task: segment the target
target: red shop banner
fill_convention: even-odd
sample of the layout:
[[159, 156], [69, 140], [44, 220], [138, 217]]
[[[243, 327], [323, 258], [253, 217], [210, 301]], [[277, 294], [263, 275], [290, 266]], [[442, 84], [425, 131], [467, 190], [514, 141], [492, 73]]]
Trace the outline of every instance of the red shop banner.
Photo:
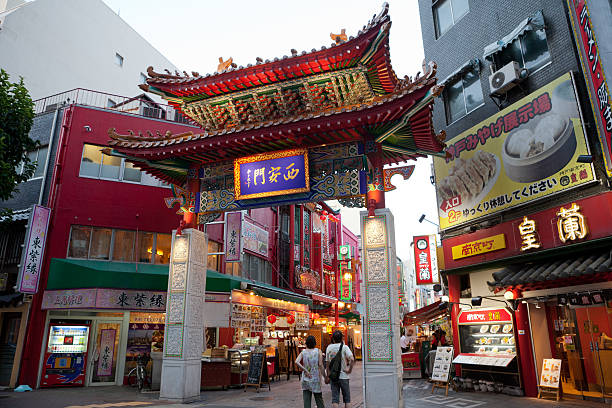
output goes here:
[[[592, 108], [598, 123], [597, 129], [604, 156], [607, 175], [612, 177], [612, 114], [610, 94], [600, 59], [599, 51], [596, 38], [586, 0], [567, 0], [573, 30], [588, 88]], [[599, 38], [604, 41], [610, 40], [605, 38]]]
[[506, 308], [492, 308], [490, 309], [477, 309], [465, 311], [466, 310], [461, 311], [458, 317], [459, 324], [478, 324], [483, 323], [506, 322], [512, 322], [512, 315]]
[[[484, 228], [475, 232], [446, 239], [442, 241], [445, 260], [445, 266], [447, 270], [503, 259], [529, 253], [534, 253], [550, 249], [562, 247], [608, 237], [612, 228], [612, 192], [608, 192], [593, 196], [560, 204], [545, 210], [525, 215], [489, 228]], [[469, 256], [461, 257], [453, 256], [452, 248], [497, 235], [504, 235], [506, 246], [496, 251], [484, 253], [476, 253]]]
[[439, 273], [438, 269], [436, 235], [425, 235], [423, 236], [414, 236], [414, 247], [416, 279], [416, 284], [419, 285], [434, 284], [439, 283]]

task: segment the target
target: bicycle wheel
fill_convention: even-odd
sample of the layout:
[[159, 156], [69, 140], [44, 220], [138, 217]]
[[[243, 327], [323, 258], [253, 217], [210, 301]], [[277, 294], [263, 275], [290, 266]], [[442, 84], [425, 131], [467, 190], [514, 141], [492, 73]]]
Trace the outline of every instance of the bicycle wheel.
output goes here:
[[128, 374], [127, 378], [127, 382], [129, 386], [134, 387], [137, 385], [137, 377], [136, 368], [133, 368]]

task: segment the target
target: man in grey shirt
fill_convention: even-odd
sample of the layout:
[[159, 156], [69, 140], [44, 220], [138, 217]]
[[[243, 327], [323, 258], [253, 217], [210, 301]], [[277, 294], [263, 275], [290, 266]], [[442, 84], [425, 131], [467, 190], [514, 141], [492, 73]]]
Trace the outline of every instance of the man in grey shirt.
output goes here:
[[339, 351], [341, 344], [342, 347], [341, 370], [338, 381], [331, 381], [332, 401], [332, 408], [338, 408], [339, 406], [340, 391], [342, 393], [345, 408], [350, 408], [350, 399], [349, 376], [352, 371], [355, 362], [354, 357], [349, 347], [342, 343], [343, 335], [341, 331], [338, 330], [333, 333], [332, 338], [333, 343], [328, 346], [326, 350], [326, 383], [329, 383], [329, 364]]

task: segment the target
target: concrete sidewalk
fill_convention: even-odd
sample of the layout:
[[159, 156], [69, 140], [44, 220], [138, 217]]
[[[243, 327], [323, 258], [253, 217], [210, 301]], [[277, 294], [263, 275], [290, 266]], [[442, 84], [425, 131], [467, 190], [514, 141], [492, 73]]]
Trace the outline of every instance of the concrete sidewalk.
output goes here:
[[[166, 401], [160, 401], [158, 392], [138, 393], [134, 387], [104, 387], [39, 389], [28, 393], [0, 392], [0, 408], [120, 408], [124, 407], [185, 408], [275, 407], [290, 408], [299, 408], [303, 406], [301, 389], [297, 376], [292, 376], [290, 381], [286, 381], [284, 376], [280, 381], [272, 382], [270, 391], [265, 388], [258, 393], [251, 387], [245, 393], [243, 389], [215, 390], [202, 391], [200, 400], [189, 404], [171, 404]], [[417, 379], [404, 381], [403, 390], [405, 408], [482, 408], [486, 407], [503, 408], [523, 407], [528, 408], [610, 408], [612, 404], [608, 404], [568, 399], [559, 402], [522, 397], [513, 397], [502, 394], [475, 392], [455, 392], [450, 390], [447, 398], [442, 390], [438, 389], [432, 395], [431, 384], [425, 380]], [[352, 401], [351, 408], [363, 408], [362, 383], [362, 363], [358, 361], [351, 376], [351, 391]], [[331, 407], [331, 393], [329, 385], [323, 385], [323, 395], [326, 407]]]
[[[188, 404], [172, 404], [165, 401], [160, 401], [158, 392], [138, 393], [135, 388], [114, 386], [104, 387], [39, 389], [29, 393], [0, 392], [0, 407], [5, 408], [118, 408], [126, 407], [187, 408], [205, 407], [210, 408], [249, 407], [258, 407], [269, 408], [273, 407], [298, 408], [303, 406], [302, 393], [298, 376], [292, 375], [290, 380], [286, 382], [286, 376], [282, 376], [280, 381], [271, 382], [271, 392], [267, 387], [263, 388], [257, 393], [254, 388], [249, 388], [246, 392], [242, 389], [216, 390], [203, 390], [199, 401]], [[362, 407], [362, 362], [357, 362], [351, 375], [350, 383], [352, 402], [351, 407], [356, 408]], [[322, 390], [326, 407], [331, 407], [331, 391], [329, 385], [323, 385]]]

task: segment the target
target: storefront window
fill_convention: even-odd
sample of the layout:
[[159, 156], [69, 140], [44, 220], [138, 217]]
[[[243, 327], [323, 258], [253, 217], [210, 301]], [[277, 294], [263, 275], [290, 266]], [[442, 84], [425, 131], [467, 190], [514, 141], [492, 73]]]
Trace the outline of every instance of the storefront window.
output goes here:
[[151, 263], [154, 242], [154, 234], [149, 232], [138, 232], [138, 256], [137, 261], [140, 262]]
[[114, 233], [114, 237], [113, 254], [112, 258], [114, 261], [133, 262], [134, 258], [135, 231], [115, 230]]
[[[219, 255], [208, 255], [207, 262], [207, 268], [211, 270], [216, 270], [214, 271], [220, 272], [220, 268]], [[209, 240], [208, 243], [208, 254], [221, 252], [221, 244], [217, 242]]]
[[95, 259], [108, 260], [110, 256], [110, 247], [112, 231], [111, 229], [101, 228], [93, 228], [92, 232], [90, 248], [89, 257], [91, 259]]
[[171, 234], [163, 234], [157, 233], [156, 245], [155, 264], [169, 264], [171, 245], [171, 238], [172, 240]]
[[72, 226], [69, 247], [68, 253], [68, 257], [79, 258], [87, 258], [88, 256], [89, 246], [91, 234], [91, 227], [77, 226]]
[[102, 154], [99, 146], [89, 145], [84, 145], [82, 158], [80, 170], [80, 175], [84, 176], [97, 177], [99, 176], [99, 172], [102, 159]]
[[239, 262], [226, 262], [225, 266], [226, 264], [225, 273], [228, 275], [237, 276], [241, 276], [241, 263]]

